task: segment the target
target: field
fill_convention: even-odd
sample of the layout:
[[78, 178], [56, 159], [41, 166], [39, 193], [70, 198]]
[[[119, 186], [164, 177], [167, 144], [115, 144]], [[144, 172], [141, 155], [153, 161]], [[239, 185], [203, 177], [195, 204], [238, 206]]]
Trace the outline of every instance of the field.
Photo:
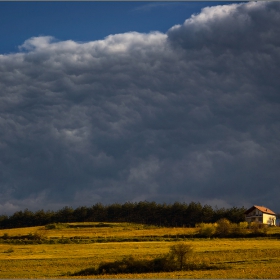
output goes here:
[[[171, 245], [183, 240], [188, 243], [192, 244], [195, 250], [194, 258], [207, 260], [212, 264], [226, 266], [222, 269], [195, 271], [187, 271], [168, 273], [160, 273], [92, 276], [87, 276], [83, 278], [250, 278], [275, 279], [280, 278], [280, 247], [279, 240], [274, 238], [222, 239], [205, 239], [191, 238], [196, 229], [180, 228], [164, 228], [146, 227], [142, 225], [124, 224], [107, 224], [103, 225], [91, 223], [93, 224], [71, 224], [71, 227], [62, 227], [58, 229], [45, 229], [45, 227], [39, 227], [18, 229], [0, 230], [0, 236], [6, 235], [11, 236], [26, 235], [32, 233], [41, 233], [45, 238], [59, 240], [75, 237], [81, 240], [80, 244], [76, 243], [62, 244], [58, 243], [50, 244], [0, 244], [0, 278], [70, 278], [69, 274], [79, 270], [98, 265], [102, 261], [111, 261], [120, 259], [125, 256], [132, 255], [138, 258], [152, 258], [168, 252]], [[177, 236], [187, 235], [185, 239], [181, 238], [152, 241], [124, 242], [124, 238], [145, 237], [160, 237]], [[96, 240], [103, 238], [102, 243], [96, 242], [84, 243], [87, 239]], [[115, 238], [119, 238], [123, 242], [114, 242]], [[273, 231], [280, 231], [276, 227]]]
[[68, 223], [68, 227], [64, 227], [64, 224], [58, 224], [56, 229], [47, 229], [44, 226], [38, 227], [15, 229], [10, 229], [0, 230], [0, 236], [5, 233], [11, 236], [20, 235], [26, 235], [30, 233], [36, 233], [45, 234], [49, 238], [60, 238], [62, 237], [67, 238], [76, 237], [96, 239], [100, 238], [110, 240], [110, 238], [117, 238], [124, 239], [122, 238], [147, 237], [152, 237], [156, 236], [159, 237], [175, 235], [191, 235], [196, 232], [196, 228], [164, 228], [152, 226], [148, 226], [139, 224], [119, 223]]

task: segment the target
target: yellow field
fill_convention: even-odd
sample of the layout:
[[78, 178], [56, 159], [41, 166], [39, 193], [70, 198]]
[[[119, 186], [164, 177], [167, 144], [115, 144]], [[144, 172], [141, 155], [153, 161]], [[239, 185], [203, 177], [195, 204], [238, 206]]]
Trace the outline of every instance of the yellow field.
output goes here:
[[81, 226], [76, 228], [70, 228], [54, 229], [46, 230], [44, 226], [38, 227], [32, 227], [17, 229], [10, 229], [0, 230], [0, 237], [5, 233], [11, 236], [20, 235], [26, 235], [30, 233], [38, 232], [43, 233], [48, 237], [63, 237], [67, 238], [75, 236], [84, 237], [94, 238], [99, 237], [104, 237], [108, 238], [113, 237], [132, 237], [151, 236], [178, 235], [183, 234], [190, 235], [195, 233], [198, 230], [194, 228], [164, 228], [123, 223], [110, 223], [111, 227], [84, 227], [92, 225], [94, 226], [100, 223], [69, 223], [69, 225], [76, 226]]
[[[153, 241], [151, 242], [117, 242], [82, 244], [48, 244], [26, 245], [0, 244], [0, 278], [70, 278], [69, 276], [65, 276], [68, 272], [72, 273], [79, 270], [98, 265], [102, 261], [111, 261], [123, 258], [124, 256], [132, 255], [138, 258], [151, 258], [168, 252], [171, 245], [175, 244], [175, 242]], [[88, 276], [84, 278], [264, 278], [280, 278], [280, 244], [278, 239], [266, 239], [186, 239], [185, 242], [190, 242], [193, 246], [195, 250], [195, 257], [207, 260], [214, 264], [225, 264], [228, 269], [216, 270], [165, 273], [134, 274], [126, 275], [116, 275]], [[67, 228], [59, 230], [44, 230], [43, 227], [36, 228], [13, 229], [0, 231], [0, 237], [5, 233], [11, 236], [35, 232], [39, 230], [44, 231], [47, 237], [96, 236], [130, 236], [153, 235], [180, 234], [185, 231], [195, 231], [195, 229], [143, 228], [139, 228], [132, 226], [123, 225], [123, 227], [101, 228]], [[83, 278], [74, 276], [73, 278]]]
[[[148, 226], [136, 224], [122, 223], [106, 223], [107, 227], [93, 227], [101, 224], [99, 223], [89, 222], [87, 223], [68, 223], [68, 225], [73, 226], [77, 226], [76, 228], [72, 228], [50, 229], [46, 230], [44, 226], [36, 227], [32, 227], [0, 230], [0, 236], [6, 233], [10, 236], [22, 235], [26, 235], [30, 233], [37, 233], [35, 232], [43, 233], [46, 237], [51, 238], [59, 238], [63, 237], [67, 238], [77, 236], [82, 237], [95, 238], [100, 237], [104, 238], [117, 237], [131, 237], [154, 236], [159, 236], [157, 237], [176, 235], [183, 235], [190, 236], [196, 233], [199, 230], [195, 228], [168, 228]], [[276, 233], [280, 234], [280, 227], [272, 227], [268, 229], [268, 234], [272, 233]]]

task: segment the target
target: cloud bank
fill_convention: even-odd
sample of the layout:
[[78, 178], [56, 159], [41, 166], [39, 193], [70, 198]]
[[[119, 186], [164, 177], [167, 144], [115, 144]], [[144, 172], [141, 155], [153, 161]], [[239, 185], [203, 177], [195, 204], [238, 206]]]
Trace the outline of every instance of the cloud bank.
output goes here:
[[254, 204], [263, 204], [276, 211], [280, 211], [278, 200], [280, 193], [280, 43], [280, 2], [250, 2], [205, 8], [198, 15], [194, 15], [181, 25], [171, 27], [166, 34], [155, 32], [144, 34], [133, 32], [108, 36], [103, 40], [83, 43], [71, 41], [59, 41], [51, 37], [36, 37], [28, 39], [19, 47], [19, 52], [0, 56], [0, 211], [8, 213], [20, 209], [56, 209], [66, 205], [74, 206], [89, 205], [99, 202], [106, 203], [147, 200], [160, 202], [195, 201], [221, 206], [250, 206]]

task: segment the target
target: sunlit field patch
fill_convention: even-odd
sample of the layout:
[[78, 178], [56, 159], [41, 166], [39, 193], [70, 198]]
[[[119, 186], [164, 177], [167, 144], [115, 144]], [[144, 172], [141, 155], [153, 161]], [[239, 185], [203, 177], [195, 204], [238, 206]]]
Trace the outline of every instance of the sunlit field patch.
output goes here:
[[48, 237], [72, 237], [76, 236], [92, 238], [103, 237], [109, 238], [112, 237], [141, 237], [145, 236], [149, 237], [155, 236], [159, 236], [184, 235], [191, 235], [196, 233], [198, 229], [192, 228], [167, 228], [169, 229], [153, 226], [148, 226], [139, 224], [117, 223], [104, 223], [105, 226], [102, 226], [103, 223], [93, 223], [72, 223], [66, 224], [71, 227], [63, 227], [56, 229], [48, 229], [44, 226], [34, 227], [7, 229], [0, 230], [0, 236], [6, 233], [11, 236], [22, 235], [38, 232], [43, 233]]
[[[141, 259], [154, 258], [167, 253], [172, 245], [178, 241], [150, 241], [148, 242], [116, 242], [81, 244], [0, 244], [0, 278], [71, 278], [69, 275], [79, 270], [97, 266], [102, 262], [119, 260], [128, 255]], [[191, 238], [191, 235], [183, 241], [189, 243], [194, 247], [194, 257], [198, 260], [204, 260], [214, 265], [225, 265], [226, 269], [212, 270], [183, 271], [159, 273], [104, 275], [80, 277], [71, 277], [75, 278], [280, 278], [280, 248], [278, 239], [263, 238], [237, 239], [206, 239]], [[47, 230], [43, 227], [5, 230], [0, 230], [0, 236], [6, 233], [10, 236], [35, 232], [40, 230], [45, 232], [47, 238], [64, 236], [66, 238], [76, 236], [111, 235], [120, 234], [124, 237], [145, 234], [156, 235], [187, 232], [194, 232], [196, 229], [180, 228], [148, 228], [138, 225], [140, 229], [124, 224], [109, 228], [94, 228], [81, 227]]]

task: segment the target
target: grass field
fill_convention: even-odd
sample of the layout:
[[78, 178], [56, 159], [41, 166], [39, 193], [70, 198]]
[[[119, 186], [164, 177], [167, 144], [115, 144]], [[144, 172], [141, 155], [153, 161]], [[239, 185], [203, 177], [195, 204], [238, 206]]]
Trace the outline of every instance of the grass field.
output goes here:
[[[171, 245], [177, 242], [153, 241], [151, 242], [117, 242], [82, 244], [38, 244], [26, 245], [0, 244], [0, 278], [71, 278], [66, 273], [72, 273], [79, 270], [98, 265], [102, 261], [112, 261], [120, 259], [128, 255], [132, 255], [138, 258], [152, 258], [168, 252]], [[249, 278], [275, 279], [280, 278], [280, 240], [267, 238], [249, 239], [202, 239], [186, 238], [185, 242], [191, 243], [195, 250], [194, 258], [202, 259], [218, 265], [223, 264], [227, 268], [218, 270], [192, 271], [179, 272], [119, 275], [88, 276], [84, 278]], [[43, 227], [1, 230], [0, 236], [5, 233], [10, 236], [21, 235], [43, 231], [46, 237], [63, 237], [81, 236], [88, 237], [101, 236], [112, 237], [116, 236], [129, 237], [142, 235], [161, 236], [168, 234], [193, 234], [196, 229], [176, 228], [148, 228], [141, 225], [114, 224], [110, 227], [90, 227], [84, 224], [77, 227], [47, 230]], [[76, 276], [72, 278], [83, 278]]]

